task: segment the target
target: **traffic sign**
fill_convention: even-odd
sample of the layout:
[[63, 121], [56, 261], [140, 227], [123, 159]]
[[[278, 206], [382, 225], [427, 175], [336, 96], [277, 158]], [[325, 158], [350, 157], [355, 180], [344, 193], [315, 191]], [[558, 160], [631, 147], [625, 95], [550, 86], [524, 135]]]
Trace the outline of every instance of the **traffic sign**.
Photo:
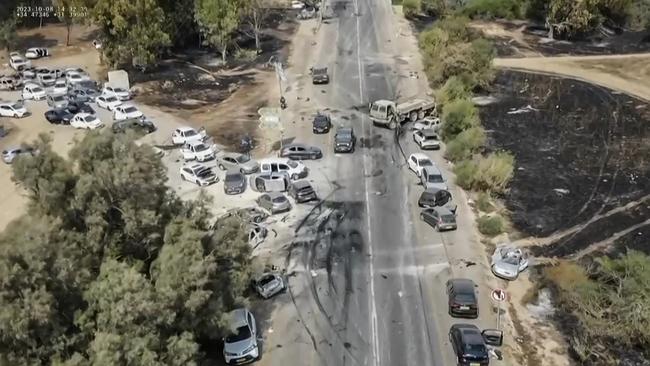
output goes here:
[[498, 289], [494, 289], [491, 294], [492, 297], [495, 301], [500, 302], [504, 301], [506, 298], [506, 294], [505, 290], [496, 288]]

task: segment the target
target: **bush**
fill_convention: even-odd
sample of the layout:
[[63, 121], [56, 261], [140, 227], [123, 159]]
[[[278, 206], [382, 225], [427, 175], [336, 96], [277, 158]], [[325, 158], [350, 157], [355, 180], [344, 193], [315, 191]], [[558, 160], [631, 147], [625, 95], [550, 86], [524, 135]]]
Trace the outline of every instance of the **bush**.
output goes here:
[[460, 10], [462, 14], [474, 19], [479, 18], [485, 19], [504, 18], [510, 19], [519, 18], [522, 16], [522, 0], [475, 0]]
[[456, 137], [460, 133], [466, 130], [479, 125], [478, 111], [472, 102], [467, 99], [463, 99], [453, 101], [444, 106], [442, 110], [442, 120], [443, 122], [441, 132], [442, 137], [446, 142]]
[[441, 17], [447, 12], [447, 6], [445, 0], [421, 0], [421, 11], [426, 14], [430, 16]]
[[462, 132], [446, 144], [445, 157], [449, 160], [455, 162], [471, 158], [474, 153], [483, 146], [486, 137], [484, 129], [480, 126], [476, 126]]
[[478, 218], [477, 222], [479, 231], [485, 235], [491, 236], [495, 236], [500, 234], [504, 232], [505, 226], [505, 220], [499, 215], [495, 214], [493, 215], [485, 215]]
[[241, 62], [250, 62], [254, 61], [257, 57], [258, 55], [256, 51], [256, 50], [240, 48], [235, 51], [234, 56], [235, 60]]
[[470, 99], [471, 95], [471, 91], [467, 84], [465, 80], [458, 76], [451, 76], [445, 83], [436, 93], [436, 101], [438, 106], [443, 106], [448, 103], [455, 100], [462, 99]]
[[[464, 81], [469, 89], [473, 90], [478, 87], [486, 88], [495, 75], [492, 69], [492, 61], [495, 55], [494, 49], [489, 41], [480, 38], [470, 42], [459, 42], [455, 43], [449, 42], [452, 36], [445, 31], [440, 31], [441, 34], [434, 33], [436, 38], [431, 40], [438, 42], [434, 45], [426, 45], [423, 49], [425, 64], [425, 72], [429, 80], [434, 86], [441, 85], [453, 76], [458, 76]], [[430, 37], [425, 40], [429, 41]]]
[[495, 208], [493, 204], [492, 205], [492, 200], [490, 194], [486, 192], [480, 192], [478, 195], [476, 202], [476, 205], [479, 211], [487, 213], [493, 212]]
[[441, 29], [445, 31], [449, 34], [449, 38], [451, 42], [468, 42], [478, 37], [477, 33], [473, 31], [473, 29], [469, 27], [469, 18], [462, 16], [450, 16], [440, 20], [436, 23], [435, 27]]
[[420, 0], [403, 0], [402, 3], [403, 13], [406, 18], [410, 18], [413, 17], [419, 13], [420, 7]]
[[453, 168], [456, 175], [456, 183], [463, 188], [480, 191], [503, 193], [511, 179], [514, 171], [514, 157], [510, 154], [506, 152], [492, 153], [485, 157], [476, 157], [475, 159], [462, 161]]

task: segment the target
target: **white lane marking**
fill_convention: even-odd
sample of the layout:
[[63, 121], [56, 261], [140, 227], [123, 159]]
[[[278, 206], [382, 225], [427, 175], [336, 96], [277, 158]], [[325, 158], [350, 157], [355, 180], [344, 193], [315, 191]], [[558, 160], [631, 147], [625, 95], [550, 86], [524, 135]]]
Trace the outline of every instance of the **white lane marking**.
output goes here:
[[[365, 185], [366, 216], [366, 220], [368, 243], [368, 252], [370, 260], [369, 266], [370, 276], [370, 315], [372, 354], [372, 365], [379, 366], [380, 362], [376, 302], [375, 304], [374, 270], [372, 244], [371, 216], [369, 179], [364, 179]], [[359, 81], [359, 97], [362, 103], [364, 99], [363, 94], [363, 74], [360, 50], [360, 25], [359, 20], [360, 14], [359, 9], [358, 0], [355, 0], [355, 8], [357, 48], [357, 58]], [[364, 152], [363, 156], [364, 174], [367, 178], [369, 176], [368, 161], [367, 156]], [[365, 131], [366, 127], [365, 115], [362, 113], [361, 117], [362, 123], [362, 130]]]

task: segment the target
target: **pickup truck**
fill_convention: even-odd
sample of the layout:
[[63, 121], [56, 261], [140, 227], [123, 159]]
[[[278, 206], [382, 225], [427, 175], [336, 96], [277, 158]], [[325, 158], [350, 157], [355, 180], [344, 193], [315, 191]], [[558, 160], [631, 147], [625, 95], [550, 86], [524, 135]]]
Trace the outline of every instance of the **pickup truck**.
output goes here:
[[432, 99], [426, 98], [418, 98], [400, 103], [387, 100], [378, 100], [370, 104], [370, 118], [375, 125], [386, 126], [391, 129], [395, 129], [398, 125], [408, 121], [414, 122], [422, 119], [436, 111], [436, 102]]

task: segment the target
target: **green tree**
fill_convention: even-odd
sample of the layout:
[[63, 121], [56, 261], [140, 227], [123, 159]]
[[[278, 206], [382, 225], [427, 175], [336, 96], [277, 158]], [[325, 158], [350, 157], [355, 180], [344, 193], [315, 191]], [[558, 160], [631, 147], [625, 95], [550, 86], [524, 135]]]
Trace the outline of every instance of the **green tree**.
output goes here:
[[220, 51], [223, 63], [225, 62], [228, 51], [233, 41], [233, 32], [237, 29], [240, 24], [241, 8], [238, 0], [195, 0], [195, 18], [200, 30], [209, 44]]
[[402, 5], [403, 13], [406, 18], [411, 18], [415, 16], [419, 13], [421, 5], [419, 0], [403, 0]]
[[260, 53], [261, 49], [260, 37], [264, 23], [269, 14], [268, 2], [264, 0], [243, 0], [244, 22], [246, 26], [245, 33], [248, 35], [253, 37], [255, 41], [255, 48]]
[[139, 66], [145, 66], [153, 64], [165, 51], [171, 43], [169, 34], [165, 32], [166, 24], [166, 19], [162, 9], [158, 5], [157, 0], [96, 0], [93, 10], [94, 22], [101, 28], [103, 40], [103, 53], [111, 65], [115, 67], [124, 65]]
[[158, 0], [159, 4], [165, 15], [165, 26], [164, 30], [169, 36], [173, 45], [177, 47], [186, 47], [190, 41], [196, 42], [199, 32], [194, 17], [194, 0]]
[[70, 42], [70, 35], [73, 24], [84, 21], [84, 19], [79, 17], [78, 10], [85, 6], [87, 2], [86, 0], [52, 0], [53, 5], [56, 6], [59, 12], [59, 20], [65, 24], [66, 28], [66, 46], [69, 46]]
[[421, 10], [426, 14], [430, 16], [443, 17], [447, 12], [448, 7], [446, 0], [421, 0]]
[[442, 137], [447, 141], [452, 139], [460, 133], [471, 128], [479, 125], [479, 118], [477, 109], [469, 99], [454, 100], [443, 107], [442, 116], [442, 120], [443, 122], [441, 132]]
[[[10, 16], [4, 17], [0, 16], [0, 47], [4, 48], [8, 53], [15, 45], [17, 40], [16, 25], [16, 19], [14, 16]], [[1, 13], [2, 10], [0, 8], [0, 15]], [[11, 14], [11, 12], [7, 12], [9, 13], [4, 14]]]

